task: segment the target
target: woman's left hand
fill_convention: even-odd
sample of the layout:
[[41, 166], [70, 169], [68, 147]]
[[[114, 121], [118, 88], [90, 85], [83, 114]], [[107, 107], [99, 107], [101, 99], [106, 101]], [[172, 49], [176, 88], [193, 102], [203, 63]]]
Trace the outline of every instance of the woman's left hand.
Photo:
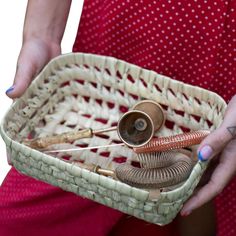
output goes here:
[[199, 160], [204, 161], [215, 159], [218, 155], [219, 157], [218, 163], [211, 176], [209, 182], [199, 189], [184, 205], [181, 211], [181, 216], [186, 216], [190, 214], [193, 210], [201, 206], [209, 201], [219, 194], [234, 176], [236, 173], [236, 94], [231, 100], [228, 105], [223, 121], [220, 127], [207, 136], [200, 145], [198, 149], [198, 156]]

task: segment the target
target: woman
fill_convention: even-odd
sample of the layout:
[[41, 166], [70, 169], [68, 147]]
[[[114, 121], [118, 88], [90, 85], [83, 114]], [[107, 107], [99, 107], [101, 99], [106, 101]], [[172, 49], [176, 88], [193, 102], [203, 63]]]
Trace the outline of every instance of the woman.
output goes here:
[[[212, 211], [209, 203], [201, 210], [192, 211], [206, 203], [220, 193], [234, 175], [236, 168], [236, 147], [235, 143], [236, 127], [236, 109], [235, 62], [236, 54], [235, 50], [236, 38], [235, 28], [236, 12], [236, 1], [206, 1], [202, 0], [186, 1], [162, 0], [158, 1], [144, 0], [137, 1], [125, 0], [85, 0], [81, 19], [73, 51], [86, 52], [116, 57], [168, 76], [174, 79], [200, 86], [219, 93], [223, 98], [230, 102], [222, 125], [204, 140], [200, 145], [198, 154], [201, 161], [212, 159], [219, 162], [214, 170], [208, 183], [203, 186], [183, 207], [181, 214], [187, 216], [185, 220], [178, 221], [180, 235], [209, 235], [214, 233], [214, 224], [211, 220]], [[66, 235], [69, 231], [79, 235], [88, 235], [92, 234], [101, 235], [117, 235], [136, 234], [141, 232], [159, 235], [175, 235], [175, 225], [171, 224], [166, 227], [159, 227], [131, 218], [124, 217], [121, 213], [81, 198], [48, 185], [24, 176], [12, 169], [6, 178], [0, 191], [0, 231], [1, 235], [28, 235], [32, 233], [37, 236], [43, 234]], [[29, 0], [24, 28], [24, 35], [22, 48], [18, 60], [18, 67], [13, 86], [5, 92], [11, 99], [21, 96], [34, 77], [50, 59], [60, 54], [60, 44], [69, 10], [71, 1], [48, 0]], [[234, 235], [235, 213], [232, 209], [235, 205], [235, 181], [234, 180], [216, 200], [218, 235]], [[200, 226], [194, 228], [191, 219]], [[20, 192], [20, 187], [26, 191]]]

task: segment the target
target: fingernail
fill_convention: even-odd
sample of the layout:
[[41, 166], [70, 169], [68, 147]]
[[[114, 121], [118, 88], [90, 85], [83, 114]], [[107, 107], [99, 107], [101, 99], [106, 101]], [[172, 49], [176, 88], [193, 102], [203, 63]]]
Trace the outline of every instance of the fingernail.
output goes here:
[[191, 214], [191, 211], [188, 211], [181, 213], [181, 216], [185, 217]]
[[6, 94], [7, 94], [14, 90], [14, 85], [12, 86], [6, 90]]
[[212, 148], [208, 145], [204, 146], [198, 153], [198, 159], [201, 161], [207, 161], [212, 154], [213, 152]]

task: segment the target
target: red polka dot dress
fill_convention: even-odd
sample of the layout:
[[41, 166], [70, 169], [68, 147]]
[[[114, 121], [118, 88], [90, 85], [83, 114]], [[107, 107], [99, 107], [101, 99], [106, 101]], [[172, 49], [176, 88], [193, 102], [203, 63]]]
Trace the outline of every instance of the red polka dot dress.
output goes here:
[[[235, 78], [236, 74], [236, 1], [210, 0], [141, 0], [137, 1], [131, 0], [85, 0], [81, 19], [73, 51], [86, 52], [116, 57], [187, 83], [200, 86], [216, 92], [228, 101], [236, 92]], [[150, 224], [132, 217], [128, 217], [117, 211], [80, 197], [21, 174], [12, 168], [0, 188], [0, 236], [47, 236], [51, 235], [64, 236], [71, 234], [83, 236], [92, 235], [100, 236], [109, 235], [140, 235], [177, 236], [176, 231], [173, 224], [163, 227]], [[218, 236], [236, 236], [236, 181], [232, 182], [216, 200], [218, 224]], [[124, 223], [124, 218], [128, 224]]]
[[[85, 0], [81, 21], [79, 26], [77, 38], [74, 47], [74, 51], [78, 51], [113, 56], [168, 76], [174, 79], [202, 87], [220, 94], [226, 101], [230, 100], [232, 96], [236, 94], [236, 1], [228, 1], [218, 0], [214, 1], [200, 0], [184, 1], [180, 0], [143, 0], [136, 1], [128, 0]], [[218, 235], [223, 236], [236, 236], [236, 181], [233, 181], [216, 200], [218, 224]]]
[[236, 66], [235, 62], [236, 54], [236, 2], [219, 0], [214, 1], [200, 0], [189, 1], [159, 0], [155, 1], [147, 0], [131, 1], [133, 0], [102, 0], [85, 0], [82, 16], [76, 41], [74, 47], [74, 51], [90, 52], [91, 53], [113, 56], [155, 71], [161, 74], [167, 75], [174, 79], [200, 86], [216, 92], [228, 100], [236, 93], [236, 83], [235, 78]]

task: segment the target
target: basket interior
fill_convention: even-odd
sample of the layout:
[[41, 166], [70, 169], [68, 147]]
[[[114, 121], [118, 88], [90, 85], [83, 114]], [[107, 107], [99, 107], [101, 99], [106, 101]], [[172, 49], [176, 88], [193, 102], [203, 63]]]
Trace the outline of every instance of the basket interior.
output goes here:
[[[21, 143], [25, 138], [42, 137], [49, 135], [87, 128], [98, 129], [115, 126], [122, 114], [129, 110], [136, 102], [145, 99], [151, 99], [162, 105], [166, 116], [166, 121], [162, 129], [157, 132], [156, 136], [166, 136], [193, 130], [204, 129], [211, 130], [217, 127], [222, 117], [223, 101], [217, 102], [217, 96], [208, 96], [207, 92], [198, 88], [188, 87], [182, 83], [173, 81], [168, 78], [118, 60], [92, 57], [88, 55], [67, 55], [50, 63], [32, 84], [23, 97], [17, 100], [5, 118], [4, 129], [10, 138]], [[67, 162], [80, 162], [96, 164], [104, 168], [115, 169], [117, 165], [124, 162], [135, 165], [137, 161], [136, 156], [132, 150], [124, 146], [113, 148], [102, 148], [83, 151], [63, 152], [52, 155]], [[63, 149], [85, 147], [121, 143], [116, 131], [112, 131], [68, 144], [53, 145], [52, 149]]]

